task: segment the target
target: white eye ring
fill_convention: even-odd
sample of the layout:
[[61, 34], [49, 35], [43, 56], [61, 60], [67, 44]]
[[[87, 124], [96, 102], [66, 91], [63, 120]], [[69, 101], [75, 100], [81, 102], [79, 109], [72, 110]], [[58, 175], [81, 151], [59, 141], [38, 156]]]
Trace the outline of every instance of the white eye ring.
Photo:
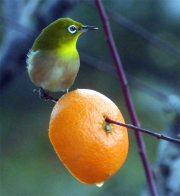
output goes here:
[[77, 29], [75, 25], [71, 25], [68, 27], [68, 31], [72, 34], [76, 33]]

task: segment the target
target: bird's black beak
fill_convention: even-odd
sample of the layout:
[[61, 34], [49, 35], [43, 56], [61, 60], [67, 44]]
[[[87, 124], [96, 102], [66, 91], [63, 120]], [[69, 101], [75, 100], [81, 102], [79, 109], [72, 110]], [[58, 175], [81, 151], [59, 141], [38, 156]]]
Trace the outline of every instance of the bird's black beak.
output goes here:
[[97, 30], [98, 28], [94, 26], [90, 26], [87, 25], [83, 26], [78, 30], [84, 32], [90, 30]]

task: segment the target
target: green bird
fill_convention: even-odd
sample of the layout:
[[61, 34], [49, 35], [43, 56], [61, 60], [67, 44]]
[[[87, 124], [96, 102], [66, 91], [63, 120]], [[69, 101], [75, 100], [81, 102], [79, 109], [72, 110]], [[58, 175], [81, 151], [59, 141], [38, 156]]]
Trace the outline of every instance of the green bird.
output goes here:
[[60, 18], [52, 23], [42, 30], [41, 34], [37, 38], [27, 56], [27, 68], [30, 78], [34, 84], [41, 88], [41, 92], [44, 92], [43, 89], [53, 92], [63, 91], [67, 91], [73, 84], [79, 69], [80, 65], [80, 60], [78, 52], [76, 48], [76, 43], [78, 38], [80, 34], [89, 30], [95, 30], [99, 28], [93, 26], [83, 25], [69, 18]]

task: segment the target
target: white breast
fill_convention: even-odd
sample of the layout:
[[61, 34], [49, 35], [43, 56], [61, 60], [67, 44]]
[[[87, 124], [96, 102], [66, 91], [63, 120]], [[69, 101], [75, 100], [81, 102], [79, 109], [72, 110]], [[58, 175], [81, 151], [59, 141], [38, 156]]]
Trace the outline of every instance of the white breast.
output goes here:
[[70, 57], [61, 57], [58, 53], [54, 52], [44, 51], [35, 51], [37, 52], [30, 51], [28, 55], [27, 62], [27, 67], [29, 75], [34, 84], [46, 90], [52, 91], [53, 92], [64, 91], [70, 88], [70, 87], [73, 83], [79, 69], [80, 64], [79, 59], [78, 53], [75, 53], [75, 55]]

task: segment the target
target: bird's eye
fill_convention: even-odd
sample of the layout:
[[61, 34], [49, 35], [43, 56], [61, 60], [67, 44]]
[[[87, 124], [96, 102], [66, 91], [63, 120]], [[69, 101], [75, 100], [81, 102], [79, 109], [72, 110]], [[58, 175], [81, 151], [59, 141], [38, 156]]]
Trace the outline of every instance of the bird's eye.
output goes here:
[[74, 25], [71, 25], [68, 27], [68, 31], [72, 34], [76, 33], [77, 29]]

